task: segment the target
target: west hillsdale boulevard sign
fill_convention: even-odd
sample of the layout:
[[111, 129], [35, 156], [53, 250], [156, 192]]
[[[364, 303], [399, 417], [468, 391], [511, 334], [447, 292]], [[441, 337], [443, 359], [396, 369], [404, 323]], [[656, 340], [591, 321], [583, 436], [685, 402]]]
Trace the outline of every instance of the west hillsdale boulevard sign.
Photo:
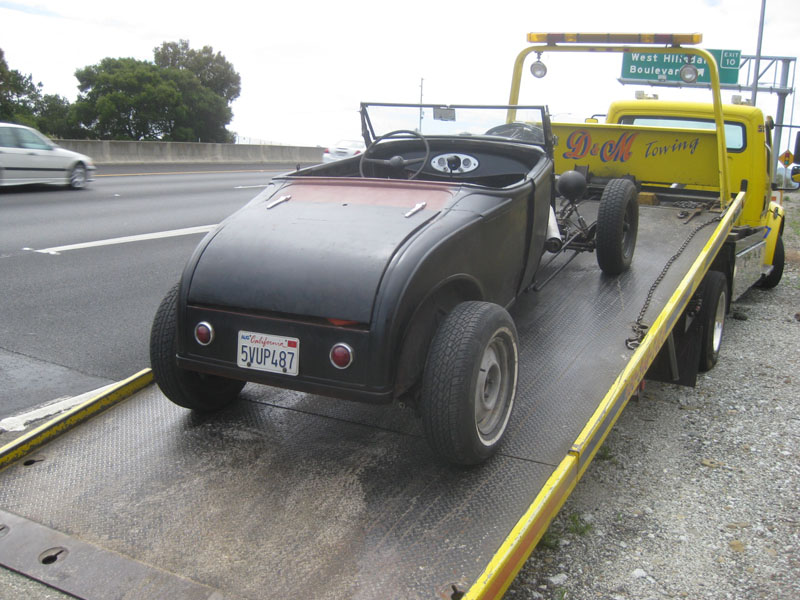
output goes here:
[[[629, 52], [623, 54], [622, 72], [621, 77], [625, 79], [632, 79], [652, 81], [680, 82], [680, 68], [687, 63], [692, 64], [698, 69], [697, 83], [710, 83], [710, 77], [706, 61], [699, 56], [691, 55], [651, 53], [645, 52]], [[740, 50], [716, 50], [712, 49], [708, 51], [714, 56], [719, 68], [720, 76], [720, 82], [724, 84], [737, 84], [741, 54]]]

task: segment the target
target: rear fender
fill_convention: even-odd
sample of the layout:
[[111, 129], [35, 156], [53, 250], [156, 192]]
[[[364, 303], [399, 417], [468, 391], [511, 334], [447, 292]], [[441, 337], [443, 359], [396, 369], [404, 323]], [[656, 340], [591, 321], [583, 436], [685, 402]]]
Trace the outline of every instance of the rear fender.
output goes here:
[[483, 299], [483, 294], [477, 281], [464, 277], [455, 277], [443, 282], [422, 301], [414, 312], [405, 331], [398, 356], [396, 378], [395, 395], [399, 396], [411, 390], [420, 379], [422, 375], [430, 343], [442, 320], [460, 302]]

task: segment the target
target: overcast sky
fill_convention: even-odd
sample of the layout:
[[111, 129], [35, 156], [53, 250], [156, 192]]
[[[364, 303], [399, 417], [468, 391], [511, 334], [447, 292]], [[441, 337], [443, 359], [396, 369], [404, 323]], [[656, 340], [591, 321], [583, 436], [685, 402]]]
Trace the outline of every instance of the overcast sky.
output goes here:
[[[357, 111], [359, 101], [419, 102], [422, 77], [425, 103], [507, 103], [513, 60], [525, 46], [528, 31], [701, 32], [705, 48], [733, 49], [749, 55], [756, 52], [761, 0], [569, 0], [542, 0], [478, 2], [437, 0], [396, 2], [334, 0], [269, 3], [235, 0], [220, 2], [56, 0], [0, 0], [0, 44], [9, 66], [43, 83], [45, 93], [59, 94], [74, 102], [78, 94], [74, 71], [108, 57], [130, 57], [152, 61], [154, 48], [165, 41], [189, 40], [192, 49], [210, 45], [229, 60], [242, 77], [242, 93], [232, 106], [235, 117], [228, 128], [244, 138], [290, 144], [329, 145], [338, 139], [357, 137], [359, 130]], [[621, 56], [593, 56], [543, 57], [549, 69], [548, 78], [524, 83], [522, 102], [548, 105], [557, 118], [581, 119], [594, 113], [604, 113], [610, 99], [632, 98], [637, 88], [666, 97], [670, 92], [659, 89], [619, 85]], [[796, 0], [767, 0], [762, 55], [797, 56], [800, 45], [800, 2]], [[775, 95], [759, 93], [758, 104], [769, 114], [775, 113]], [[800, 122], [800, 104], [791, 99], [795, 111], [793, 123]]]

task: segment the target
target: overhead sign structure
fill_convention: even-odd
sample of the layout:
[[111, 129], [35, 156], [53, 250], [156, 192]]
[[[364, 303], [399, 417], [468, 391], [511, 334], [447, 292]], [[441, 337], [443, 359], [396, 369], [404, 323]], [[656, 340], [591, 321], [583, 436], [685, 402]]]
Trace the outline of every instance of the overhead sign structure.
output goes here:
[[[643, 52], [628, 52], [623, 54], [622, 72], [621, 77], [625, 79], [635, 79], [652, 81], [681, 82], [680, 69], [685, 63], [693, 64], [698, 70], [697, 83], [710, 83], [710, 77], [706, 61], [699, 56], [675, 54], [667, 54]], [[727, 84], [737, 84], [741, 54], [741, 50], [718, 50], [712, 49], [708, 51], [714, 56], [719, 68], [720, 78], [720, 83]]]

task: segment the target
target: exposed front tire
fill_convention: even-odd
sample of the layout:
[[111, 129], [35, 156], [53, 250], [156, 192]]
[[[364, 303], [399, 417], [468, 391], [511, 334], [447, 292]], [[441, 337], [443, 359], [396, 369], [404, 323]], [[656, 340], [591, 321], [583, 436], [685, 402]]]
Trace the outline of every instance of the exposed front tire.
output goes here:
[[211, 411], [221, 409], [234, 401], [245, 384], [244, 382], [182, 369], [178, 367], [176, 360], [177, 348], [177, 325], [176, 327], [178, 285], [175, 285], [164, 298], [155, 316], [150, 337], [150, 359], [155, 381], [166, 397], [174, 403], [186, 408], [201, 411]]
[[627, 179], [613, 179], [605, 187], [602, 194], [598, 214], [596, 232], [595, 236], [597, 260], [599, 266], [603, 272], [609, 275], [618, 275], [628, 269], [631, 263], [635, 248], [638, 229], [638, 194], [635, 184]]
[[724, 322], [728, 304], [728, 288], [727, 279], [723, 273], [716, 271], [708, 271], [705, 280], [705, 287], [702, 298], [702, 307], [699, 315], [703, 329], [701, 344], [699, 364], [699, 370], [704, 372], [712, 369], [718, 361], [724, 327]]
[[421, 403], [422, 422], [427, 440], [436, 453], [449, 462], [468, 465], [482, 462], [494, 453], [499, 446], [506, 431], [515, 399], [518, 373], [518, 346], [516, 326], [507, 311], [498, 305], [484, 302], [464, 302], [456, 306], [446, 317], [435, 334], [428, 353], [423, 379]]
[[776, 287], [781, 280], [784, 268], [785, 258], [784, 243], [783, 245], [782, 236], [779, 235], [777, 239], [772, 262], [772, 270], [768, 275], [764, 276], [758, 281], [757, 286], [764, 289], [770, 289]]
[[82, 163], [78, 163], [71, 170], [68, 184], [71, 189], [81, 189], [85, 187], [87, 182], [87, 172], [85, 167]]

